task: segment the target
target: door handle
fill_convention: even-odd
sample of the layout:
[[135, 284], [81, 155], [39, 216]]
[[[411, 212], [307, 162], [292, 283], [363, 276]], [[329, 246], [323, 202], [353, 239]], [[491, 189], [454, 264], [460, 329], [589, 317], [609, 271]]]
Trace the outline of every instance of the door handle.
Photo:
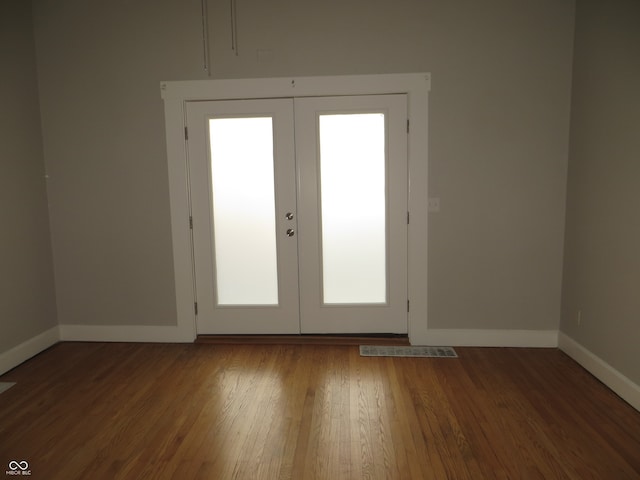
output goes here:
[[287, 229], [286, 234], [289, 238], [290, 237], [294, 236], [295, 232], [293, 229]]

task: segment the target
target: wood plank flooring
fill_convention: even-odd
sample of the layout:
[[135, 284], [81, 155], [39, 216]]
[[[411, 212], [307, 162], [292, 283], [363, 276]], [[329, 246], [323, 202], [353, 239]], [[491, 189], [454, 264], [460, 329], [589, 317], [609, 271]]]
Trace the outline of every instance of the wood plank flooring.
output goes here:
[[629, 406], [561, 352], [554, 349], [457, 348], [459, 359], [360, 357], [356, 346], [60, 343], [0, 378], [17, 384], [0, 395], [0, 472], [12, 461], [27, 461], [34, 479], [376, 479], [604, 479], [609, 480], [640, 479], [640, 413]]

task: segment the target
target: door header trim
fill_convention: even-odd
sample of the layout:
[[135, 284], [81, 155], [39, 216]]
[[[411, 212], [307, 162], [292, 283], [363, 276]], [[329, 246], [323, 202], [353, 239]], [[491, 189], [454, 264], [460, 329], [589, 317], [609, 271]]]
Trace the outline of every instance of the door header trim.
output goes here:
[[171, 100], [188, 101], [293, 97], [355, 95], [408, 93], [422, 91], [430, 92], [431, 80], [431, 73], [413, 73], [411, 74], [397, 74], [337, 76], [298, 77], [206, 80], [188, 81], [164, 81], [160, 83], [161, 96], [166, 102]]

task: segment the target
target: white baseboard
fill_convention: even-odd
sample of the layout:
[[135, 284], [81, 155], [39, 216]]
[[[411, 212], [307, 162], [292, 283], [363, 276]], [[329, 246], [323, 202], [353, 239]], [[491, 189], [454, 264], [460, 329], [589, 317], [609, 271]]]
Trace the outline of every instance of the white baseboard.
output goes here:
[[567, 335], [561, 332], [559, 333], [559, 348], [577, 362], [638, 411], [640, 411], [640, 385], [636, 384], [613, 367]]
[[5, 373], [10, 370], [55, 344], [60, 340], [59, 331], [59, 327], [56, 326], [22, 343], [3, 353], [0, 353], [0, 375]]
[[[461, 329], [439, 330], [427, 330], [425, 345], [477, 346], [494, 347], [558, 347], [558, 331], [516, 330], [467, 330]], [[125, 342], [144, 342], [189, 343], [195, 341], [195, 332], [193, 328], [169, 326], [98, 326], [76, 325], [60, 325], [60, 340], [65, 341]]]
[[192, 343], [195, 339], [194, 329], [190, 328], [171, 326], [96, 326], [71, 325], [60, 325], [46, 331], [5, 352], [0, 354], [0, 375], [12, 369], [60, 341], [118, 342], [144, 342], [167, 343]]
[[427, 329], [425, 345], [442, 346], [466, 346], [489, 347], [521, 347], [544, 348], [554, 348], [558, 346], [558, 330], [499, 330], [443, 329]]
[[163, 343], [192, 343], [195, 339], [193, 329], [174, 326], [99, 326], [77, 325], [60, 325], [60, 340], [65, 341], [121, 342], [140, 342]]

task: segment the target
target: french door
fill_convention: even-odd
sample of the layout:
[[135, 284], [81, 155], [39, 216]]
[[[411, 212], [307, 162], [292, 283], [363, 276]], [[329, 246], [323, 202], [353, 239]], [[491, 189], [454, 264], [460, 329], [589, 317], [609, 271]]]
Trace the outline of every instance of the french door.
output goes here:
[[187, 102], [188, 151], [198, 334], [407, 333], [407, 102], [405, 94], [364, 96]]

